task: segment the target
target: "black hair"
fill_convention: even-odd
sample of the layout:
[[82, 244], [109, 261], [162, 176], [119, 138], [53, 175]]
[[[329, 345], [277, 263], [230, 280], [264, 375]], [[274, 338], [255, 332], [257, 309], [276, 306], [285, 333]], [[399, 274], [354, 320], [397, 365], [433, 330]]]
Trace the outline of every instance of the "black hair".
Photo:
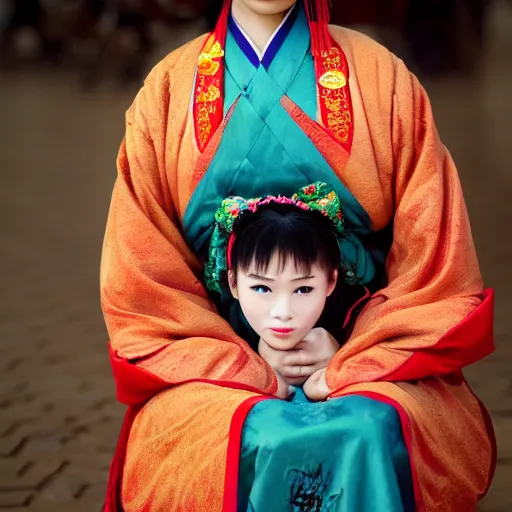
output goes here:
[[257, 272], [266, 272], [270, 261], [276, 253], [279, 258], [279, 265], [281, 271], [291, 257], [297, 269], [309, 273], [313, 264], [318, 262], [330, 275], [341, 266], [341, 256], [338, 241], [334, 233], [333, 226], [331, 220], [319, 212], [303, 210], [295, 205], [274, 203], [259, 207], [255, 213], [245, 213], [238, 221], [234, 229], [236, 235], [231, 254], [232, 271], [240, 269], [246, 272], [254, 262]]

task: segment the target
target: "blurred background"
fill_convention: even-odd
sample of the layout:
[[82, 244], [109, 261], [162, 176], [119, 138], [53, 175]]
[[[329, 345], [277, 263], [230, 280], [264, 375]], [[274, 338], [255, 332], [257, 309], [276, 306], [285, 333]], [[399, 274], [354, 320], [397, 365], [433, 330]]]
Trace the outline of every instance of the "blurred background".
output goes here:
[[[200, 0], [0, 0], [0, 267], [2, 271], [0, 305], [0, 511], [100, 512], [108, 469], [124, 411], [116, 402], [106, 347], [107, 337], [99, 305], [98, 277], [101, 245], [111, 190], [115, 177], [115, 156], [124, 130], [124, 114], [151, 66], [179, 45], [207, 30], [213, 24], [221, 2]], [[511, 202], [512, 174], [510, 151], [512, 147], [512, 0], [333, 0], [333, 22], [362, 30], [391, 48], [420, 76], [431, 96], [439, 130], [458, 164], [486, 283], [497, 290], [496, 331], [497, 353], [466, 371], [467, 377], [492, 414], [499, 445], [498, 468], [492, 489], [479, 510], [486, 512], [512, 512], [512, 271]]]

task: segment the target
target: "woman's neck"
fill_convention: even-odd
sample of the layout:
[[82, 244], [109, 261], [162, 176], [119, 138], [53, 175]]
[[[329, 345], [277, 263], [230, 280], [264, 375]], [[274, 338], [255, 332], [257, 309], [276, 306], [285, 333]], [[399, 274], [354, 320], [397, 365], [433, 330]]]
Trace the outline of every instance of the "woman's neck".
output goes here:
[[282, 22], [287, 13], [285, 12], [273, 15], [259, 15], [250, 10], [240, 2], [234, 2], [232, 8], [232, 16], [254, 43], [260, 51], [263, 51], [271, 37]]

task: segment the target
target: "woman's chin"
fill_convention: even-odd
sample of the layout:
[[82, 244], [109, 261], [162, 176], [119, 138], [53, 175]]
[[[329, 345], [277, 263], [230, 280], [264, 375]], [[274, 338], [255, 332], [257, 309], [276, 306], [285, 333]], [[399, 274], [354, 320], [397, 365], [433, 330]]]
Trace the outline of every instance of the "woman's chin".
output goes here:
[[255, 13], [261, 16], [274, 16], [286, 13], [296, 2], [292, 0], [246, 0], [242, 2], [244, 3]]
[[274, 350], [285, 351], [293, 350], [301, 341], [301, 339], [297, 340], [295, 337], [291, 338], [278, 338], [274, 336], [268, 336], [269, 340], [264, 338], [266, 343]]

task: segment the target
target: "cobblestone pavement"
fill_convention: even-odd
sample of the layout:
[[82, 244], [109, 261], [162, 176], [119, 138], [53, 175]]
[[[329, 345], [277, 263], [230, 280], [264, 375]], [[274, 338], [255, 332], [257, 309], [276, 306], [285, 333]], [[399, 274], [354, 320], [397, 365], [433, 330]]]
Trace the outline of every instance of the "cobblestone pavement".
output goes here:
[[[2, 291], [0, 298], [1, 343], [0, 348], [0, 510], [51, 512], [93, 512], [101, 510], [108, 468], [124, 410], [114, 400], [114, 389], [106, 354], [106, 335], [99, 307], [98, 288], [98, 268], [102, 236], [111, 187], [115, 177], [114, 160], [123, 129], [123, 115], [134, 94], [133, 90], [120, 91], [108, 85], [87, 94], [79, 93], [74, 76], [33, 72], [0, 77], [0, 170], [0, 200]], [[512, 37], [500, 32], [500, 47], [491, 47], [483, 70], [474, 79], [456, 78], [428, 84], [441, 132], [459, 165], [483, 269], [488, 285], [497, 289], [496, 339], [498, 350], [495, 355], [467, 370], [468, 378], [493, 415], [499, 445], [498, 471], [490, 493], [480, 508], [484, 512], [512, 512], [512, 377], [511, 274], [512, 242], [509, 235], [512, 203], [503, 193], [512, 191], [512, 171], [509, 154], [512, 107], [508, 100], [512, 78]]]

